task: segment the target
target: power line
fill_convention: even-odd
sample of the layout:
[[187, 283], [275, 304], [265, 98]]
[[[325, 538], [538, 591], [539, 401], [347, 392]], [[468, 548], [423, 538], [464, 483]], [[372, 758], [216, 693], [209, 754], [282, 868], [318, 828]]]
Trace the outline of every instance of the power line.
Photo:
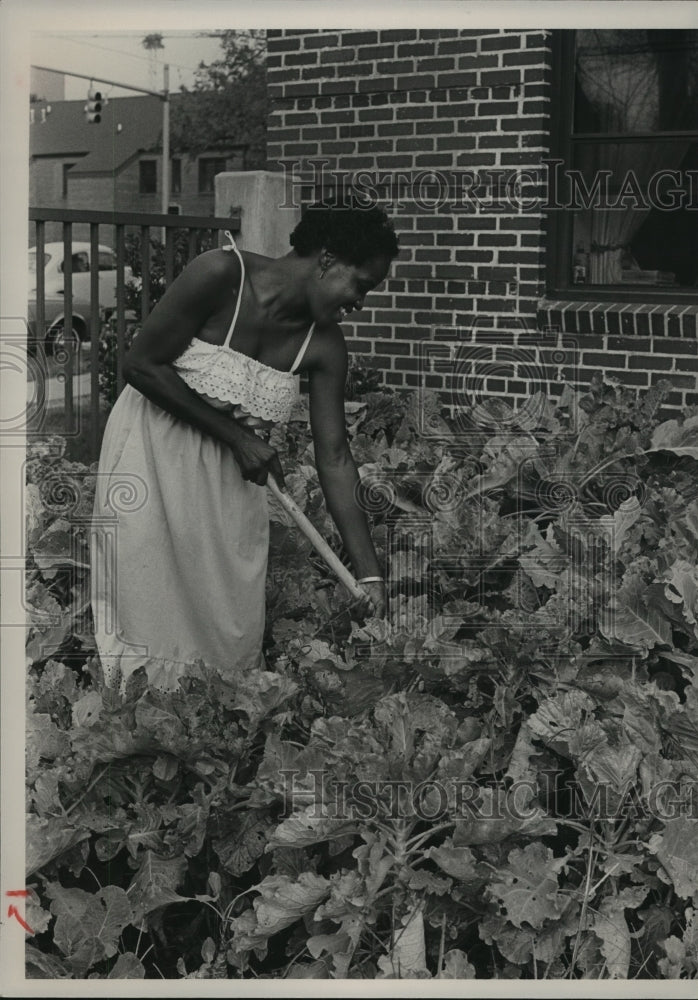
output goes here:
[[[109, 47], [100, 45], [94, 43], [71, 38], [64, 35], [44, 33], [43, 37], [54, 38], [63, 40], [73, 44], [79, 44], [87, 46], [94, 49], [99, 49], [142, 61], [144, 61], [150, 64], [151, 60], [147, 57], [138, 55]], [[177, 63], [168, 60], [170, 66], [174, 66], [180, 69], [196, 72], [199, 68]]]

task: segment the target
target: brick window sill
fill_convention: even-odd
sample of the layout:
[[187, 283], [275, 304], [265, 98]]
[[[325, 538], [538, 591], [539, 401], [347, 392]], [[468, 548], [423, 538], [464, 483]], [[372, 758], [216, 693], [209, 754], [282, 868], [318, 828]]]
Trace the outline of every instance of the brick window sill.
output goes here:
[[681, 303], [635, 303], [593, 300], [581, 301], [543, 297], [537, 304], [537, 320], [539, 329], [581, 334], [613, 335], [627, 337], [663, 337], [697, 339], [698, 305]]

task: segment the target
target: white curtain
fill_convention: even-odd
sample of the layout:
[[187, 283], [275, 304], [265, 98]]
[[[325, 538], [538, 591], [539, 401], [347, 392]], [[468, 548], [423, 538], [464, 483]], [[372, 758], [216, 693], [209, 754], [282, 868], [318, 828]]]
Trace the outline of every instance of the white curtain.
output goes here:
[[[656, 132], [665, 127], [666, 106], [671, 69], [672, 53], [661, 50], [661, 34], [658, 42], [645, 31], [582, 31], [577, 32], [577, 82], [604, 131], [613, 134]], [[595, 172], [602, 169], [612, 171], [609, 201], [613, 203], [625, 178], [631, 170], [646, 201], [648, 181], [660, 169], [677, 169], [688, 150], [688, 142], [600, 142], [595, 143], [593, 164], [586, 164], [586, 182], [589, 187]], [[628, 198], [625, 208], [609, 209], [594, 207], [588, 232], [590, 281], [596, 284], [618, 284], [622, 281], [623, 258], [652, 206], [642, 208], [634, 198]], [[685, 109], [673, 105], [677, 123]], [[687, 86], [682, 99], [689, 98]]]

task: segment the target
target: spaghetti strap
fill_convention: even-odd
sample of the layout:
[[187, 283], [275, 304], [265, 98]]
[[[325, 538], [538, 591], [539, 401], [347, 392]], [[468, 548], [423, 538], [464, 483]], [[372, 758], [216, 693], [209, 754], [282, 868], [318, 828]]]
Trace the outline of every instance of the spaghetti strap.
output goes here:
[[228, 347], [230, 343], [239, 312], [241, 303], [245, 276], [245, 265], [241, 254], [230, 232], [226, 230], [225, 234], [231, 241], [230, 245], [221, 248], [227, 251], [234, 251], [237, 255], [240, 263], [241, 271], [240, 283], [236, 306], [232, 320], [226, 337], [223, 346]]
[[290, 370], [291, 375], [295, 373], [297, 368], [302, 360], [310, 340], [315, 327], [315, 322], [313, 322], [303, 342]]

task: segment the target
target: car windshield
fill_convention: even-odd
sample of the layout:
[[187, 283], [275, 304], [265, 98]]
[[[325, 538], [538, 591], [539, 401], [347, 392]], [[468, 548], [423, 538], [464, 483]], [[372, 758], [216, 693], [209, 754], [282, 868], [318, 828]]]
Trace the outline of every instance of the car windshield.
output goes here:
[[[28, 268], [30, 273], [36, 273], [37, 263], [37, 252], [34, 248], [28, 251]], [[51, 255], [44, 252], [43, 259], [45, 268], [51, 259]]]

